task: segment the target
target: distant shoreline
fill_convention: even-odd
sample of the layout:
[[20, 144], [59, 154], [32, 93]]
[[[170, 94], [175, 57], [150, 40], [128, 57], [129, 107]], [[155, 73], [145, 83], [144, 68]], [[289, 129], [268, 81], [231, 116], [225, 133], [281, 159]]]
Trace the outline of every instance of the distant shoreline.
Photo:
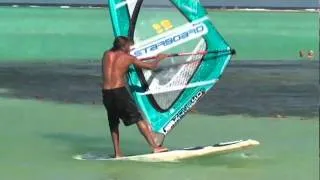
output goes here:
[[[264, 6], [266, 7], [258, 6], [257, 7], [251, 6], [203, 6], [206, 8], [212, 10], [226, 10], [247, 11], [308, 11], [315, 12], [319, 11], [319, 7], [280, 7]], [[55, 3], [0, 3], [0, 8], [1, 6], [12, 7], [51, 7], [70, 8], [108, 8], [107, 4], [85, 4]], [[166, 8], [171, 7], [166, 5], [158, 6], [154, 6], [148, 5], [145, 7], [152, 8]]]

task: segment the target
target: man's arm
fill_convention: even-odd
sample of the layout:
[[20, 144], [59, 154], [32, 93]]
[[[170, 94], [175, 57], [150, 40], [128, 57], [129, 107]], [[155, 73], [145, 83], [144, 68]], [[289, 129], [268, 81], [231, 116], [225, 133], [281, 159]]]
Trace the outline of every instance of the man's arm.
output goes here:
[[160, 60], [161, 60], [167, 57], [167, 55], [163, 54], [159, 54], [158, 56], [157, 54], [156, 60], [151, 62], [144, 62], [134, 57], [132, 57], [133, 59], [133, 64], [139, 67], [139, 68], [148, 69], [152, 69], [152, 70], [157, 68], [159, 64]]
[[157, 68], [160, 60], [156, 60], [151, 62], [146, 62], [139, 60], [135, 58], [133, 58], [133, 64], [140, 68], [145, 69], [152, 69], [152, 70]]

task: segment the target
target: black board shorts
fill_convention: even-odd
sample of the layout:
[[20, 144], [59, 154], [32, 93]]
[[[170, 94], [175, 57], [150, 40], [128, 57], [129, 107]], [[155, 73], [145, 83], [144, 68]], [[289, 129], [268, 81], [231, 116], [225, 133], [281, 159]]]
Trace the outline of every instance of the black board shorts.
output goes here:
[[119, 122], [120, 124], [119, 118], [121, 118], [125, 126], [129, 126], [143, 119], [136, 105], [133, 100], [128, 91], [125, 87], [119, 87], [121, 88], [109, 89], [104, 89], [102, 90], [103, 98], [103, 103], [105, 107], [108, 114], [109, 127], [112, 129], [118, 126]]

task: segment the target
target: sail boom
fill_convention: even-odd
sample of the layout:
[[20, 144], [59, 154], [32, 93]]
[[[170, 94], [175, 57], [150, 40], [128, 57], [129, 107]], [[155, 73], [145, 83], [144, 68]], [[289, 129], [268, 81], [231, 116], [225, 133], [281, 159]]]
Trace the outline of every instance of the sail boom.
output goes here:
[[174, 91], [182, 90], [183, 89], [192, 88], [196, 87], [203, 86], [216, 83], [219, 80], [217, 79], [212, 79], [214, 80], [204, 81], [196, 82], [187, 84], [187, 85], [182, 86], [178, 86], [164, 87], [163, 89], [159, 89], [149, 90], [145, 92], [141, 93], [138, 93], [136, 94], [143, 95], [157, 94], [164, 93]]

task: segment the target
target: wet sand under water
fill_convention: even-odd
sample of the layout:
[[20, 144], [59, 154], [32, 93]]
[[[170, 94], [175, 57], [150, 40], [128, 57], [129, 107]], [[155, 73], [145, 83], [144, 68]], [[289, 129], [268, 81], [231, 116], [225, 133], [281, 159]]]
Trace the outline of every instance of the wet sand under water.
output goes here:
[[[201, 114], [214, 115], [227, 115], [236, 114], [248, 115], [257, 117], [284, 116], [317, 117], [318, 113], [319, 76], [318, 69], [319, 61], [233, 61], [227, 68], [221, 79], [216, 85], [196, 106], [196, 110]], [[62, 103], [89, 104], [97, 104], [101, 105], [101, 92], [100, 87], [101, 79], [99, 62], [93, 62], [61, 63], [54, 62], [46, 63], [0, 63], [0, 89], [0, 97], [8, 97], [30, 99], [41, 99], [47, 101], [52, 101]]]

